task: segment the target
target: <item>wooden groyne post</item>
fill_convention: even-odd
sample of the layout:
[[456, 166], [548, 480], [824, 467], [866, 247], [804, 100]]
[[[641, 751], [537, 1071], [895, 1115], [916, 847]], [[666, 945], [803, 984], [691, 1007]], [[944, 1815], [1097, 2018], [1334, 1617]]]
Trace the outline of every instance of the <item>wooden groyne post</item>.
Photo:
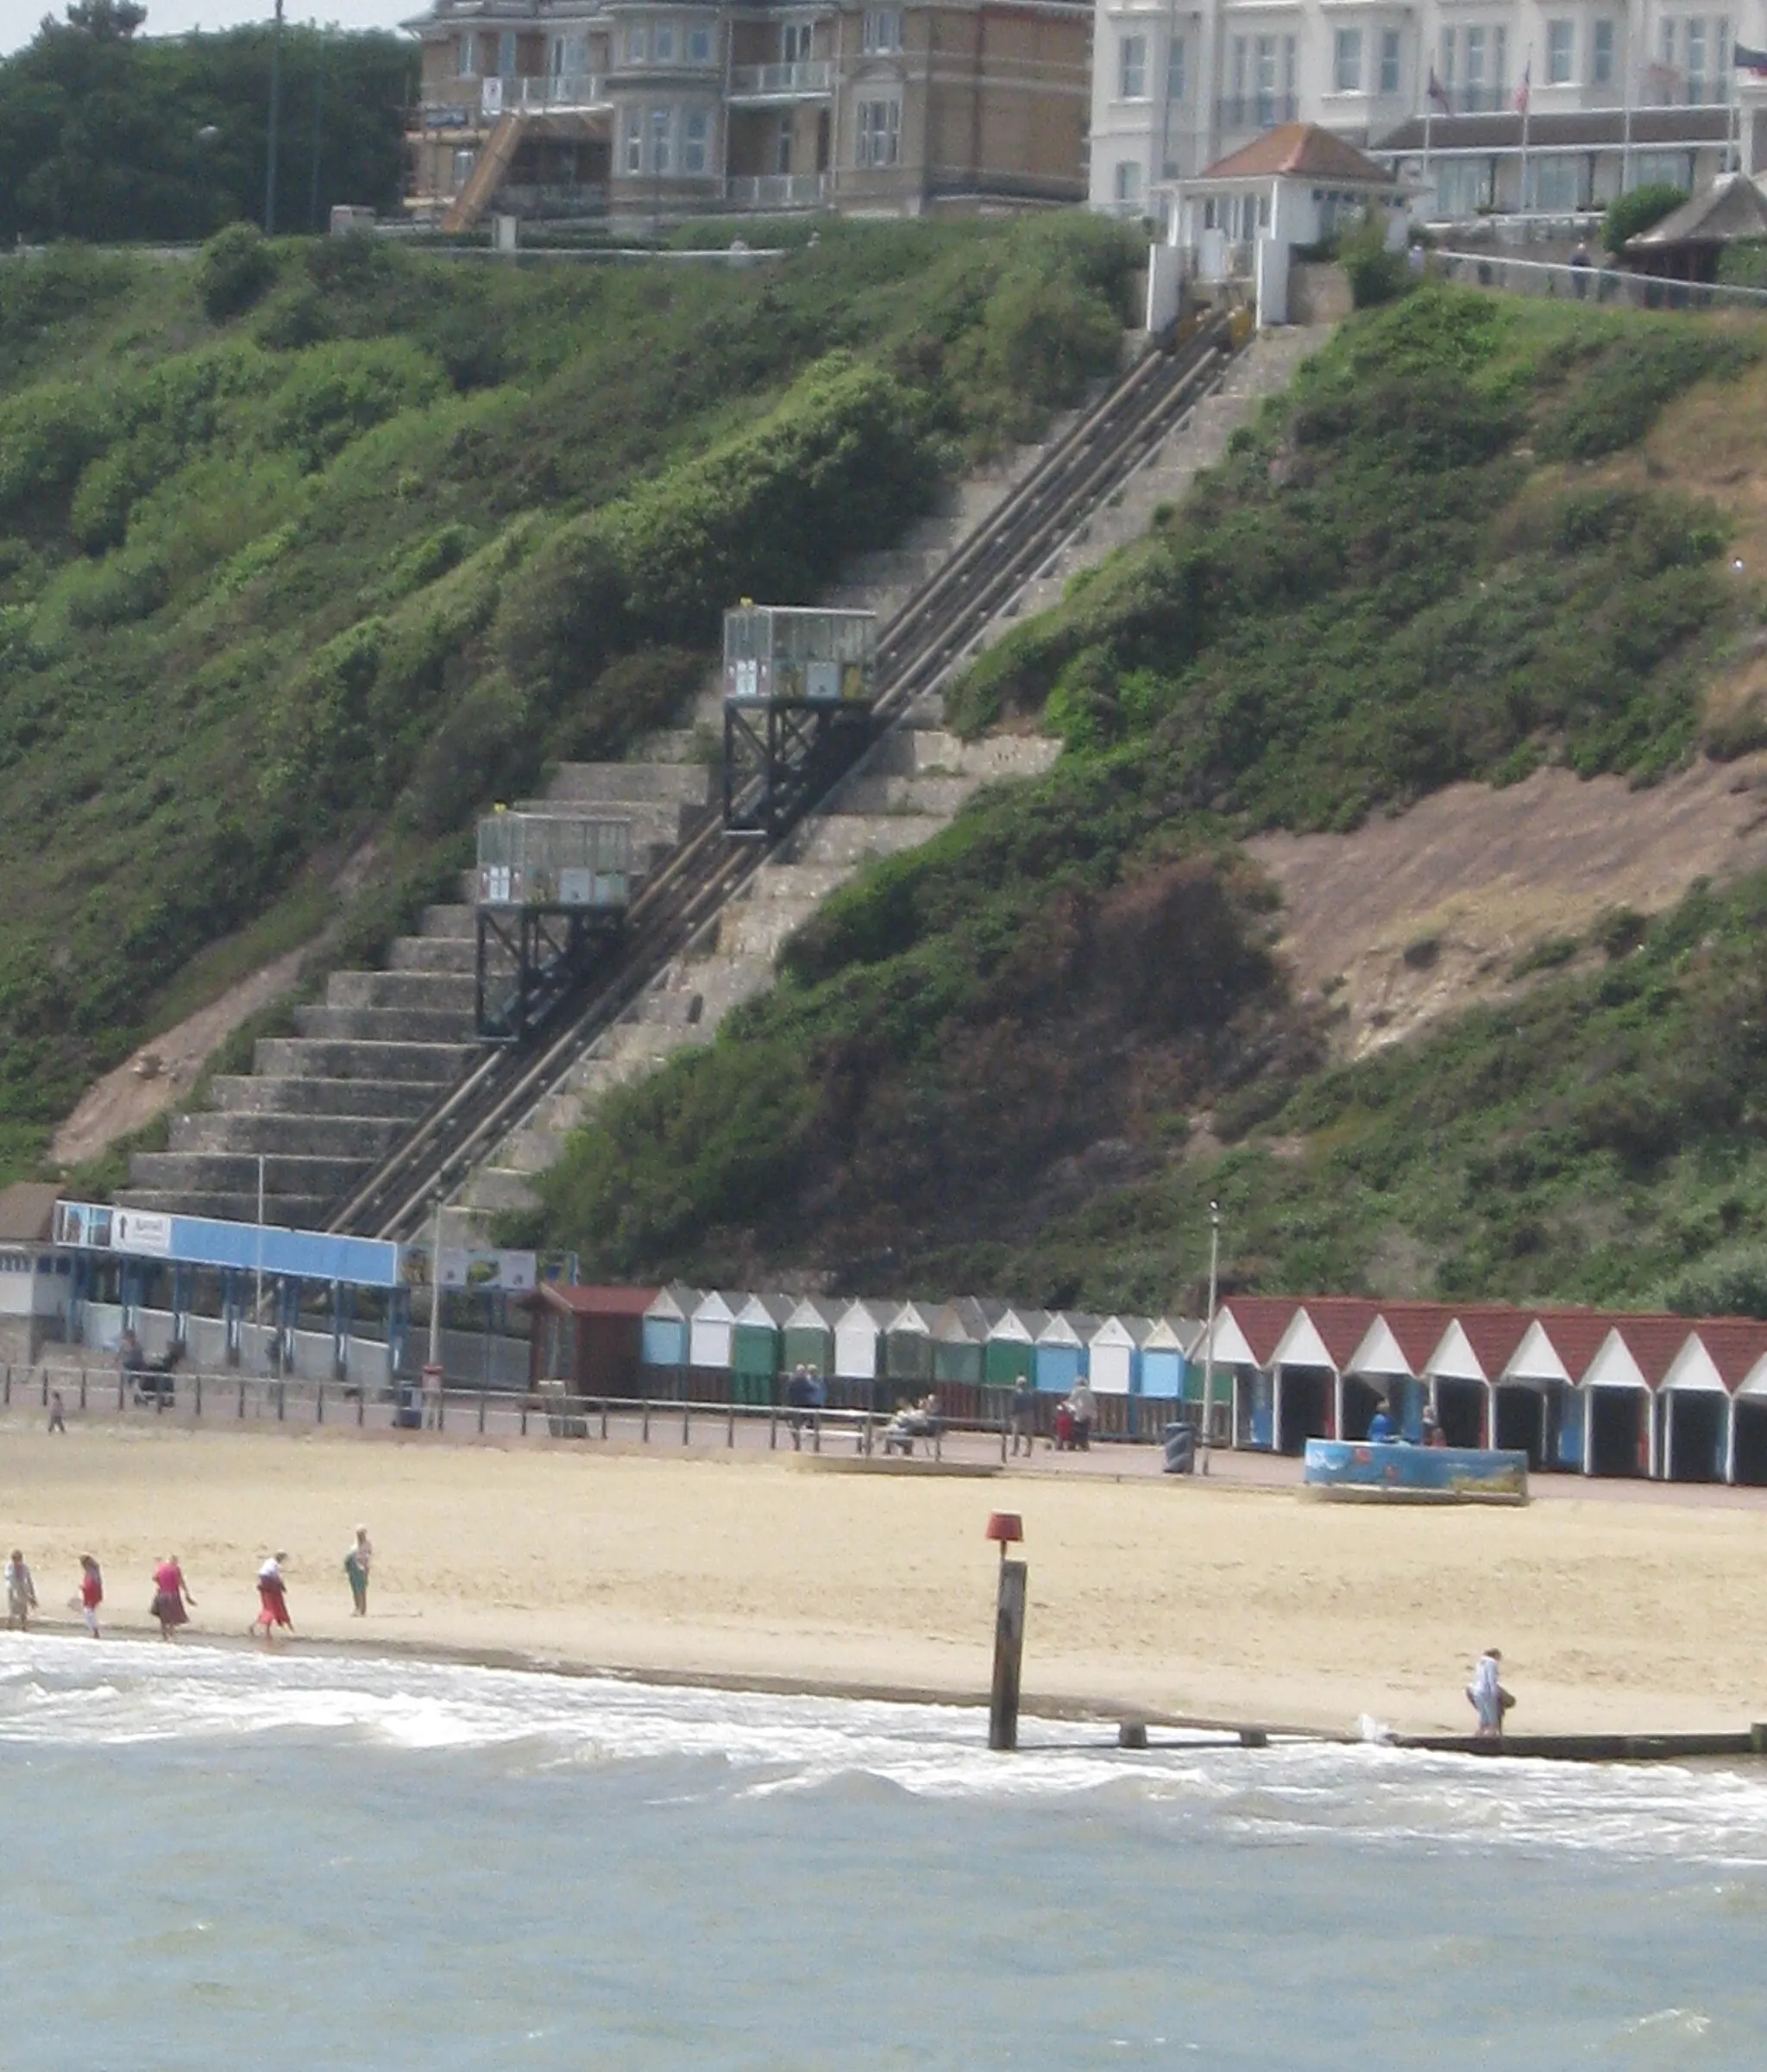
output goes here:
[[1023, 1540], [1022, 1520], [1017, 1514], [992, 1513], [989, 1519], [985, 1537], [998, 1543], [1001, 1550], [993, 1669], [990, 1692], [989, 1746], [991, 1751], [1016, 1750], [1028, 1585], [1028, 1566], [1023, 1560], [1009, 1559], [1008, 1548]]

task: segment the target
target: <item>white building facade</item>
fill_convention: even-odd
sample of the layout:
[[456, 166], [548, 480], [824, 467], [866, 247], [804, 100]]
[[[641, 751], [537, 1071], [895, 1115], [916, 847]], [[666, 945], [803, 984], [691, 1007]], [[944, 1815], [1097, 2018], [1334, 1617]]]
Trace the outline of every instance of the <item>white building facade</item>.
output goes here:
[[1089, 201], [1097, 210], [1163, 221], [1173, 190], [1269, 128], [1296, 121], [1319, 124], [1393, 163], [1420, 187], [1419, 214], [1444, 221], [1504, 211], [1573, 214], [1644, 184], [1705, 185], [1730, 162], [1755, 172], [1767, 165], [1767, 83], [1733, 71], [1734, 44], [1767, 48], [1767, 0], [1737, 0], [1725, 11], [1667, 0], [1097, 0]]

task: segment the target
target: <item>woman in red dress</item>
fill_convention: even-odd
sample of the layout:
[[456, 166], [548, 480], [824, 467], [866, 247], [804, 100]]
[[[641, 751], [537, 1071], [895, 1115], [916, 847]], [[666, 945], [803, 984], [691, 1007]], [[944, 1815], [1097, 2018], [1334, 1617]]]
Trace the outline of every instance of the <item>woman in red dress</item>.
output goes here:
[[259, 1571], [257, 1583], [261, 1603], [260, 1611], [248, 1631], [255, 1634], [261, 1629], [267, 1644], [273, 1640], [275, 1629], [280, 1627], [293, 1633], [286, 1604], [285, 1583], [280, 1565], [287, 1556], [279, 1553], [265, 1561]]
[[151, 1607], [152, 1616], [159, 1622], [162, 1640], [172, 1641], [176, 1628], [188, 1622], [187, 1604], [194, 1606], [196, 1601], [183, 1576], [177, 1555], [168, 1555], [154, 1572], [154, 1594]]

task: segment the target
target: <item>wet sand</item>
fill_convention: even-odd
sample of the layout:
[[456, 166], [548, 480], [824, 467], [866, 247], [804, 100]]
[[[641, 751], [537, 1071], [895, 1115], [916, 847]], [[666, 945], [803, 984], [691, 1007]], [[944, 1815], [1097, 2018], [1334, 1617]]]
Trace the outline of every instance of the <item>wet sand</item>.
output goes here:
[[[1028, 1699], [1349, 1731], [1365, 1714], [1405, 1730], [1463, 1730], [1470, 1718], [1460, 1691], [1481, 1646], [1501, 1645], [1520, 1731], [1682, 1730], [1735, 1727], [1767, 1714], [1767, 1645], [1748, 1585], [1767, 1554], [1767, 1509], [1699, 1500], [1644, 1504], [1565, 1496], [1523, 1509], [1381, 1510], [1317, 1504], [1285, 1487], [1035, 1472], [982, 1480], [821, 1472], [789, 1459], [608, 1455], [579, 1448], [462, 1446], [424, 1437], [367, 1443], [351, 1435], [79, 1424], [64, 1438], [13, 1419], [0, 1424], [0, 1538], [25, 1550], [48, 1619], [70, 1624], [81, 1551], [102, 1560], [111, 1629], [147, 1634], [154, 1563], [176, 1551], [197, 1596], [192, 1636], [244, 1636], [262, 1554], [284, 1548], [298, 1635], [362, 1647], [807, 1687], [977, 1696], [988, 1678], [997, 1553], [981, 1536], [990, 1510], [1023, 1514], [1031, 1577], [1026, 1683]], [[368, 1524], [377, 1552], [368, 1618], [353, 1619], [341, 1560], [356, 1523]]]

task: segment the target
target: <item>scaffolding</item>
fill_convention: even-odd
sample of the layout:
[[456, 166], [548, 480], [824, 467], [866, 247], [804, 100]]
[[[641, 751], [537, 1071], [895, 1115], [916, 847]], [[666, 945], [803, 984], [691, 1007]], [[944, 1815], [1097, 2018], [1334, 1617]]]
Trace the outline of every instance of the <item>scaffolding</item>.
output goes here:
[[877, 616], [868, 612], [745, 605], [724, 614], [724, 825], [729, 836], [774, 839], [851, 762], [869, 735], [876, 676]]
[[506, 1043], [523, 1042], [619, 939], [631, 897], [632, 844], [629, 821], [555, 813], [499, 810], [479, 824], [476, 896], [476, 1026], [481, 1039]]

